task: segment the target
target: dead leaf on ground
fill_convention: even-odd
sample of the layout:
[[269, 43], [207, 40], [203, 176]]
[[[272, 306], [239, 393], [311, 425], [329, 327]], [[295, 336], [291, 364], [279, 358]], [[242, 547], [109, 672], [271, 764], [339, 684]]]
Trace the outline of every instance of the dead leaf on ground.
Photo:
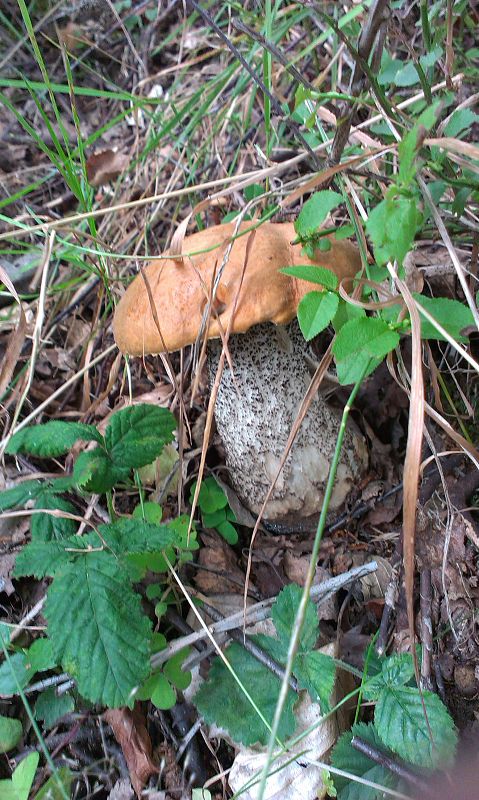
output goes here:
[[120, 745], [127, 764], [132, 785], [139, 798], [144, 787], [150, 776], [159, 771], [152, 759], [152, 746], [143, 715], [137, 706], [132, 710], [125, 708], [107, 710], [102, 717], [111, 727], [116, 739]]
[[[293, 551], [287, 551], [284, 560], [284, 569], [288, 582], [293, 582], [303, 587], [309, 567], [310, 559], [308, 556], [297, 556]], [[318, 607], [318, 616], [319, 620], [328, 620], [337, 619], [337, 595], [333, 594], [325, 603], [321, 603]], [[332, 575], [329, 571], [318, 565], [315, 570], [314, 585], [318, 585], [327, 580], [331, 579]]]
[[91, 186], [96, 187], [104, 185], [114, 180], [128, 167], [130, 160], [129, 156], [112, 149], [107, 149], [89, 156], [86, 162], [87, 178]]
[[0, 555], [0, 592], [4, 592], [9, 596], [16, 592], [10, 577], [15, 563], [16, 555], [12, 553], [8, 553]]
[[194, 581], [196, 587], [207, 595], [222, 593], [240, 593], [244, 587], [245, 575], [238, 566], [236, 556], [233, 550], [222, 537], [214, 533], [209, 534], [203, 533], [201, 537], [203, 543], [198, 556], [198, 564], [206, 569], [199, 569], [195, 576]]

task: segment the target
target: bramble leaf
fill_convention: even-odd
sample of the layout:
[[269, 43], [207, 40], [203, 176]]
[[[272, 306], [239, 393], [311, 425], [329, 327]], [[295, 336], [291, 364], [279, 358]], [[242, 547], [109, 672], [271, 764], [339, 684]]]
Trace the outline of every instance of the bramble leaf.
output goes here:
[[24, 428], [13, 435], [5, 451], [10, 454], [23, 453], [45, 458], [56, 457], [67, 453], [78, 440], [103, 442], [102, 436], [93, 425], [88, 425], [81, 423], [66, 422], [58, 420], [53, 420], [46, 423]]
[[[216, 657], [211, 666], [208, 679], [200, 688], [195, 696], [195, 703], [208, 724], [215, 723], [227, 729], [234, 740], [248, 746], [258, 742], [265, 745], [268, 741], [269, 731], [255, 711], [221, 660]], [[273, 718], [281, 684], [278, 678], [237, 643], [233, 643], [225, 650], [225, 655], [267, 721], [271, 724]], [[293, 733], [295, 726], [293, 708], [298, 697], [289, 689], [277, 736], [284, 740]]]
[[[31, 532], [32, 541], [42, 541], [46, 542], [70, 537], [75, 535], [79, 524], [74, 520], [60, 515], [36, 513], [32, 515], [30, 528]], [[41, 492], [37, 497], [35, 509], [42, 509], [73, 514], [77, 514], [76, 509], [71, 503], [60, 496], [47, 492]]]
[[303, 653], [299, 653], [296, 658], [294, 664], [294, 674], [298, 681], [301, 688], [306, 689], [312, 699], [320, 704], [321, 712], [326, 713], [330, 708], [330, 700], [335, 681], [336, 667], [333, 659], [329, 656], [318, 651], [310, 651]]
[[0, 512], [19, 506], [26, 504], [30, 500], [36, 498], [43, 490], [43, 483], [39, 480], [28, 480], [0, 493]]
[[73, 477], [78, 487], [89, 493], [101, 494], [110, 490], [118, 482], [127, 478], [131, 469], [114, 464], [108, 453], [100, 447], [98, 447], [90, 451], [81, 452], [76, 460], [73, 471]]
[[[379, 784], [389, 788], [396, 788], [399, 780], [385, 767], [377, 765], [365, 755], [352, 747], [351, 742], [354, 735], [362, 739], [375, 748], [385, 752], [384, 746], [373, 724], [367, 724], [360, 722], [353, 725], [351, 729], [342, 735], [334, 747], [331, 756], [331, 763], [334, 767]], [[385, 794], [380, 790], [357, 783], [345, 777], [335, 774], [333, 777], [339, 800], [382, 800]], [[393, 754], [387, 751], [388, 756]]]
[[297, 312], [298, 320], [302, 333], [306, 341], [309, 341], [325, 329], [335, 315], [339, 304], [339, 298], [337, 294], [327, 291], [322, 292], [312, 291], [305, 295], [299, 303]]
[[[287, 653], [290, 639], [294, 626], [302, 594], [302, 588], [296, 584], [292, 583], [283, 588], [272, 606], [271, 617], [280, 640], [283, 645], [285, 656]], [[316, 607], [310, 599], [307, 604], [305, 618], [301, 633], [300, 644], [300, 650], [305, 651], [310, 650], [315, 644], [318, 636], [319, 626]]]
[[48, 590], [45, 614], [56, 657], [66, 671], [76, 679], [79, 693], [92, 702], [114, 707], [125, 705], [132, 707], [134, 700], [133, 690], [148, 676], [151, 624], [142, 611], [140, 596], [131, 589], [127, 573], [112, 554], [103, 551], [88, 554], [63, 567]]
[[323, 288], [335, 291], [338, 285], [338, 278], [332, 270], [321, 266], [309, 265], [298, 265], [296, 266], [282, 268], [279, 272], [310, 282], [320, 284]]
[[139, 468], [151, 463], [161, 452], [165, 444], [170, 443], [173, 439], [173, 433], [176, 427], [176, 421], [173, 415], [168, 409], [149, 404], [137, 404], [123, 409], [112, 416], [105, 433], [106, 448], [114, 464], [123, 469]]
[[[411, 763], [430, 768], [447, 768], [453, 762], [457, 743], [457, 733], [453, 721], [444, 705], [438, 696], [431, 692], [423, 691], [422, 698], [417, 687], [399, 686], [391, 681], [380, 695], [375, 708], [374, 722], [379, 735], [384, 744], [404, 759]], [[422, 700], [425, 706], [428, 721], [426, 722]], [[432, 734], [432, 742], [429, 730], [428, 723]]]

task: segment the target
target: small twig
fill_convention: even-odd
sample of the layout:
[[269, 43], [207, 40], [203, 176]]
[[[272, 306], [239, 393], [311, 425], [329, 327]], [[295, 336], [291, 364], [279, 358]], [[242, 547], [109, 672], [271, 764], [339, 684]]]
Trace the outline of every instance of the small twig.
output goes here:
[[387, 647], [391, 617], [394, 613], [398, 596], [399, 587], [400, 565], [401, 556], [397, 554], [393, 566], [393, 573], [385, 592], [385, 601], [378, 634], [375, 646], [376, 653], [381, 657], [385, 654]]
[[421, 670], [421, 689], [426, 690], [433, 691], [433, 684], [431, 672], [433, 645], [432, 614], [431, 615], [432, 603], [431, 569], [423, 569], [420, 574], [420, 599], [421, 621], [421, 639], [422, 647]]
[[[238, 643], [260, 663], [267, 667], [267, 668], [282, 681], [284, 677], [284, 668], [263, 649], [256, 644], [249, 638], [244, 636], [241, 628], [234, 628], [229, 631], [229, 637]], [[208, 616], [216, 622], [224, 619], [223, 615], [208, 603], [202, 602], [202, 608]], [[300, 691], [296, 678], [292, 675], [289, 679], [290, 688], [297, 693]]]
[[374, 762], [388, 769], [388, 770], [402, 779], [407, 781], [416, 788], [427, 792], [428, 788], [427, 785], [418, 774], [411, 770], [410, 767], [398, 759], [394, 759], [385, 753], [381, 751], [359, 737], [353, 736], [351, 743], [354, 749], [371, 759]]

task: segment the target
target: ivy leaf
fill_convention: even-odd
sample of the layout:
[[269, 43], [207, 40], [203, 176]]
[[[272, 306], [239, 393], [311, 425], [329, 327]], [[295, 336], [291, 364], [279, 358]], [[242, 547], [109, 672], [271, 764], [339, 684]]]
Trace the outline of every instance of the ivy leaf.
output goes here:
[[173, 439], [173, 433], [176, 427], [176, 420], [168, 409], [149, 404], [139, 404], [121, 410], [112, 416], [105, 433], [105, 441], [107, 450], [115, 465], [124, 469], [138, 468], [151, 463], [161, 452], [165, 444], [170, 443]]
[[301, 688], [306, 689], [312, 699], [320, 704], [321, 712], [326, 713], [330, 708], [330, 699], [334, 687], [336, 671], [334, 660], [329, 656], [318, 651], [310, 651], [306, 653], [299, 653], [296, 658], [294, 664], [294, 674], [298, 681]]
[[39, 457], [51, 458], [66, 454], [78, 440], [103, 442], [102, 437], [94, 426], [81, 423], [76, 423], [53, 420], [47, 423], [24, 428], [13, 435], [5, 451], [10, 454], [23, 453]]
[[[211, 666], [208, 679], [200, 688], [195, 696], [195, 703], [208, 724], [215, 723], [229, 731], [234, 740], [248, 746], [258, 742], [266, 746], [269, 736], [269, 732], [262, 720], [258, 716], [221, 660], [216, 657]], [[225, 650], [226, 657], [266, 719], [271, 725], [274, 715], [281, 684], [280, 680], [238, 644], [234, 643]], [[298, 697], [289, 689], [277, 736], [285, 740], [294, 732], [295, 724], [293, 707]]]
[[334, 272], [328, 268], [314, 265], [298, 265], [296, 266], [282, 268], [279, 272], [310, 282], [320, 284], [323, 288], [335, 291], [338, 285], [338, 278]]
[[150, 622], [142, 611], [140, 596], [131, 589], [127, 573], [112, 554], [104, 551], [90, 554], [76, 559], [74, 564], [67, 564], [55, 578], [48, 591], [45, 614], [56, 657], [66, 671], [76, 679], [79, 693], [91, 702], [114, 707], [125, 705], [131, 708], [134, 702], [133, 690], [147, 677], [149, 669]]
[[[433, 298], [426, 297], [420, 294], [414, 293], [414, 297], [418, 304], [428, 311], [447, 332], [459, 342], [468, 343], [468, 338], [461, 335], [461, 331], [475, 325], [471, 309], [459, 301], [443, 297]], [[430, 322], [420, 315], [421, 319], [421, 336], [423, 339], [446, 340]]]
[[399, 344], [399, 334], [390, 328], [384, 320], [370, 317], [361, 317], [349, 321], [343, 325], [336, 338], [333, 349], [337, 364], [338, 378], [342, 384], [355, 383], [360, 377], [366, 365], [370, 362], [366, 375], [371, 374], [385, 356]]
[[[51, 514], [46, 514], [34, 513], [32, 517], [30, 526], [32, 541], [46, 541], [59, 540], [70, 537], [75, 535], [79, 524], [74, 520], [64, 517]], [[71, 514], [76, 514], [77, 510], [70, 502], [57, 495], [47, 492], [41, 492], [38, 496], [35, 505], [35, 509], [41, 509], [64, 512]]]
[[423, 691], [423, 699], [433, 739], [432, 742], [425, 716], [420, 694], [417, 688], [406, 686], [398, 686], [390, 682], [380, 695], [375, 708], [374, 722], [379, 735], [385, 745], [410, 763], [429, 768], [446, 768], [453, 763], [457, 742], [457, 732], [453, 721], [444, 705], [438, 696], [431, 692]]
[[[372, 746], [384, 752], [384, 746], [373, 724], [355, 723], [352, 728], [341, 736], [333, 749], [331, 756], [331, 763], [336, 769], [340, 769], [392, 789], [396, 788], [399, 780], [388, 770], [384, 767], [377, 765], [365, 755], [352, 747], [351, 742], [354, 735], [362, 739]], [[334, 775], [334, 783], [339, 795], [340, 800], [383, 800], [384, 794], [381, 790], [356, 783], [340, 775]], [[388, 754], [393, 755], [389, 750]]]
[[109, 455], [102, 448], [98, 447], [92, 450], [80, 453], [74, 465], [73, 476], [77, 486], [87, 492], [96, 494], [100, 494], [109, 491], [118, 482], [127, 478], [131, 469], [114, 464]]
[[373, 243], [374, 253], [377, 263], [381, 266], [390, 261], [396, 260], [401, 265], [406, 255], [411, 249], [420, 217], [420, 213], [417, 207], [417, 199], [399, 193], [394, 185], [388, 191], [385, 198], [371, 211], [366, 227], [368, 233]]
[[338, 206], [343, 202], [343, 196], [333, 191], [328, 190], [317, 192], [304, 204], [298, 217], [294, 224], [296, 232], [301, 238], [307, 238], [314, 234], [326, 218], [329, 212]]
[[329, 291], [320, 292], [312, 291], [305, 295], [299, 303], [297, 312], [298, 320], [302, 333], [306, 341], [309, 341], [326, 328], [335, 315], [339, 304], [339, 298], [337, 294]]

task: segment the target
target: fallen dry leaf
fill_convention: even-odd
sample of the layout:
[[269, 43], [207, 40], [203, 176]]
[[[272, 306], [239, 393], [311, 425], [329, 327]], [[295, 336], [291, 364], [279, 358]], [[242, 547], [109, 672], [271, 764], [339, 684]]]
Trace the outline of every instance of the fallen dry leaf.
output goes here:
[[86, 162], [87, 177], [91, 186], [96, 187], [106, 184], [115, 179], [125, 170], [130, 162], [129, 156], [112, 149], [107, 149], [89, 156]]
[[120, 745], [127, 764], [132, 785], [139, 799], [144, 787], [151, 775], [159, 771], [152, 759], [152, 744], [145, 723], [143, 715], [137, 706], [132, 710], [125, 708], [107, 710], [102, 717], [111, 727], [116, 739]]
[[194, 583], [198, 589], [208, 595], [222, 593], [238, 593], [243, 589], [245, 576], [238, 566], [236, 557], [232, 548], [217, 534], [213, 533], [209, 534], [203, 533], [201, 537], [203, 544], [199, 552], [198, 564], [205, 569], [200, 568], [195, 576]]

